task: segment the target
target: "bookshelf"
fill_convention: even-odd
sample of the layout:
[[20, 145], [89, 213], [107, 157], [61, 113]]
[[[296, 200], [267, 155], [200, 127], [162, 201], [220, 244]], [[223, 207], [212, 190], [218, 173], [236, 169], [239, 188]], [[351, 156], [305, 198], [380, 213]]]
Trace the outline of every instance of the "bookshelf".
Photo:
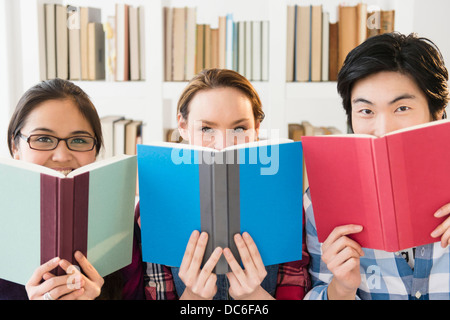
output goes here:
[[[43, 7], [44, 3], [49, 3], [102, 8], [102, 23], [108, 15], [114, 15], [115, 3], [123, 3], [135, 6], [143, 6], [145, 10], [145, 80], [121, 82], [109, 81], [74, 81], [91, 97], [101, 116], [119, 114], [129, 118], [143, 120], [143, 141], [163, 140], [167, 129], [176, 127], [176, 105], [180, 94], [187, 82], [164, 82], [163, 7], [197, 7], [197, 23], [218, 24], [218, 17], [232, 12], [234, 20], [269, 20], [269, 80], [252, 82], [261, 96], [266, 117], [262, 125], [262, 137], [272, 129], [279, 129], [280, 137], [288, 137], [288, 123], [299, 123], [304, 120], [319, 126], [333, 126], [344, 132], [346, 131], [346, 119], [336, 88], [336, 82], [301, 83], [297, 82], [286, 82], [286, 23], [287, 5], [309, 5], [317, 3], [323, 3], [323, 10], [330, 13], [330, 21], [337, 21], [337, 7], [343, 1], [337, 0], [311, 1], [303, 0], [230, 0], [226, 1], [212, 0], [118, 0], [110, 1], [94, 0], [4, 0], [0, 7], [0, 18], [7, 17], [2, 23], [6, 25], [6, 30], [17, 29], [15, 36], [8, 36], [6, 32], [0, 30], [0, 47], [9, 48], [8, 53], [0, 52], [0, 66], [8, 66], [8, 75], [1, 75], [0, 84], [7, 88], [5, 96], [1, 96], [4, 107], [0, 107], [0, 113], [2, 120], [6, 114], [8, 119], [20, 95], [27, 89], [40, 81], [42, 61], [42, 49]], [[376, 6], [385, 10], [396, 10], [395, 29], [406, 34], [415, 31], [419, 15], [426, 22], [432, 17], [437, 9], [429, 8], [420, 1], [384, 0], [366, 0], [367, 6]], [[7, 123], [3, 120], [0, 124], [0, 137], [4, 142]], [[356, 5], [360, 0], [344, 1], [349, 5]], [[438, 0], [442, 6], [450, 7], [448, 1]], [[438, 10], [443, 13], [449, 10]], [[432, 38], [433, 34], [425, 34]]]

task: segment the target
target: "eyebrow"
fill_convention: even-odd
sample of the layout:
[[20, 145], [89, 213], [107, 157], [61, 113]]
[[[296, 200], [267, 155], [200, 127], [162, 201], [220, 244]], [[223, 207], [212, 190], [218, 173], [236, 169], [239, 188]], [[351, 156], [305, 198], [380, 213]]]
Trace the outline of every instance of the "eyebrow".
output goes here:
[[[43, 127], [39, 127], [34, 129], [30, 132], [33, 133], [39, 131], [43, 131], [52, 134], [56, 134], [56, 132], [50, 129]], [[86, 135], [91, 136], [93, 135], [89, 132], [84, 130], [77, 130], [70, 133], [71, 136], [76, 135]]]
[[[403, 94], [395, 98], [390, 102], [388, 103], [391, 105], [401, 100], [408, 99], [413, 99], [417, 98], [413, 95], [411, 94]], [[352, 103], [364, 103], [368, 104], [373, 105], [373, 102], [363, 98], [357, 98], [353, 100], [352, 99]]]
[[[231, 125], [235, 125], [245, 121], [249, 121], [249, 118], [244, 118], [237, 120], [231, 123]], [[209, 125], [217, 125], [215, 124], [217, 123], [206, 120], [200, 120], [201, 122], [206, 124]]]

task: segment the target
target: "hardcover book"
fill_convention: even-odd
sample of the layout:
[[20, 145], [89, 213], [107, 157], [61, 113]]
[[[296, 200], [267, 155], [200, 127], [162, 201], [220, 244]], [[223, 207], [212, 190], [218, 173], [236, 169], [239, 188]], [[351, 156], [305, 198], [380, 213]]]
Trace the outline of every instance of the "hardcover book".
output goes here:
[[136, 179], [136, 156], [125, 155], [93, 163], [74, 170], [66, 176], [57, 171], [38, 165], [8, 158], [0, 158], [0, 241], [0, 253], [3, 261], [0, 265], [0, 278], [25, 285], [37, 267], [55, 257], [63, 258], [75, 265], [73, 254], [77, 249], [83, 253], [102, 277], [131, 263], [133, 234]]
[[380, 137], [365, 135], [340, 135], [303, 137], [302, 140], [313, 208], [319, 240], [322, 243], [336, 226], [348, 224], [363, 225], [363, 231], [357, 234], [349, 235], [363, 247], [393, 252], [438, 241], [429, 235], [445, 218], [435, 218], [434, 213], [444, 205], [450, 202], [450, 122], [445, 119], [392, 132]]
[[[269, 265], [298, 260], [302, 258], [302, 147], [300, 142], [273, 142], [265, 141], [230, 147], [219, 151], [212, 149], [174, 143], [166, 143], [151, 145], [138, 145], [138, 158], [142, 243], [143, 257], [144, 261], [176, 267], [180, 266], [189, 237], [194, 230], [205, 231], [210, 235], [204, 258], [205, 262], [217, 246], [229, 247], [239, 262], [239, 257], [233, 238], [234, 234], [247, 231], [255, 241], [265, 265]], [[228, 264], [222, 256], [214, 272], [221, 274], [228, 272]]]

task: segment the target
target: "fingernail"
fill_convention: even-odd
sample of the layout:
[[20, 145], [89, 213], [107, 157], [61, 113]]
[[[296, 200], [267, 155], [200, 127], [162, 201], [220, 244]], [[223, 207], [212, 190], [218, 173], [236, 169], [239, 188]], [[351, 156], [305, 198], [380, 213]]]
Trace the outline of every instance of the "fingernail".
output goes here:
[[439, 231], [437, 230], [435, 230], [431, 233], [431, 237], [435, 238], [436, 237], [439, 235]]
[[442, 210], [438, 210], [434, 215], [434, 217], [440, 217], [442, 213]]

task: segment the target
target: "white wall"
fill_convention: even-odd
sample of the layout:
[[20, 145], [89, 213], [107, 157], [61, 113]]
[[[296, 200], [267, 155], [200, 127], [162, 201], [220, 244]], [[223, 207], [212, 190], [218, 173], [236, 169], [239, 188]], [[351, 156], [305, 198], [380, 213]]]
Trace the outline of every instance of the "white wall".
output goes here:
[[446, 66], [450, 69], [450, 20], [449, 16], [450, 8], [450, 1], [446, 0], [415, 0], [414, 25], [414, 31], [420, 36], [426, 37], [433, 41], [438, 46], [442, 53], [446, 62]]
[[0, 70], [2, 70], [0, 73], [0, 156], [4, 156], [8, 155], [6, 133], [8, 122], [10, 117], [11, 103], [11, 81], [10, 83], [11, 72], [9, 64], [9, 37], [8, 33], [9, 29], [10, 5], [10, 0], [0, 1]]

